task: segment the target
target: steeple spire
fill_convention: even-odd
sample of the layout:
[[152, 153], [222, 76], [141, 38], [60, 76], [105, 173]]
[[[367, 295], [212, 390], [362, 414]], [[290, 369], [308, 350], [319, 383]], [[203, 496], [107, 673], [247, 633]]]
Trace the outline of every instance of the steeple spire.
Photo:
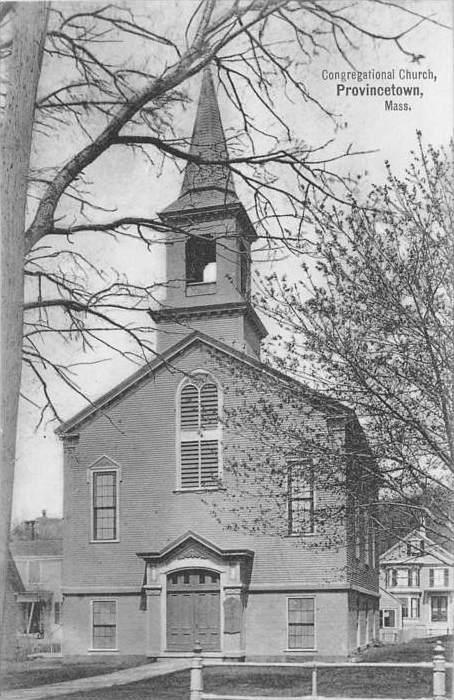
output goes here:
[[[183, 183], [178, 199], [165, 209], [162, 213], [167, 213], [192, 209], [201, 209], [215, 207], [239, 202], [234, 187], [232, 176], [227, 166], [220, 164], [207, 165], [188, 161], [186, 165]], [[226, 160], [228, 156], [226, 141], [221, 119], [211, 68], [207, 66], [203, 72], [201, 88], [189, 152], [193, 156], [199, 156], [206, 160], [213, 161]]]

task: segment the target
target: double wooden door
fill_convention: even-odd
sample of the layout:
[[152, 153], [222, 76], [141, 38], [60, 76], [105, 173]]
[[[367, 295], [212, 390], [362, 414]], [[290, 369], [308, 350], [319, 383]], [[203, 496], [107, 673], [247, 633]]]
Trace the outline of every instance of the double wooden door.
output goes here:
[[203, 651], [216, 651], [220, 649], [220, 587], [219, 574], [210, 571], [198, 569], [189, 569], [167, 575], [167, 647], [169, 651], [192, 651], [196, 643], [200, 643]]

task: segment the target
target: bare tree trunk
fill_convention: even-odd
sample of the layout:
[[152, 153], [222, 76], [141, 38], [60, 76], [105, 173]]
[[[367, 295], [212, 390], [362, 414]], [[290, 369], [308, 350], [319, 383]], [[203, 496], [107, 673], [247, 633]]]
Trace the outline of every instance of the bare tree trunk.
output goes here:
[[[24, 239], [26, 194], [35, 101], [48, 13], [47, 3], [39, 2], [5, 3], [3, 12], [6, 32], [9, 36], [3, 47], [1, 81], [2, 90], [6, 95], [1, 115], [0, 136], [0, 174], [1, 308], [0, 370], [1, 407], [0, 522], [0, 630], [3, 630], [4, 610], [8, 557], [8, 543], [11, 514], [18, 404], [20, 390], [22, 337], [23, 329]], [[0, 633], [0, 644], [7, 643]]]

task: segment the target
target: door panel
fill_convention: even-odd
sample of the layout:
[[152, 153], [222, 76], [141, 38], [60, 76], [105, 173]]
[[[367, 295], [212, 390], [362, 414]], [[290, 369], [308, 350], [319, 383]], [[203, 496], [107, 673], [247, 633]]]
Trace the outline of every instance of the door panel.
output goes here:
[[171, 651], [192, 651], [197, 641], [204, 651], [220, 650], [220, 606], [219, 575], [205, 570], [187, 570], [168, 575], [167, 581], [167, 648]]

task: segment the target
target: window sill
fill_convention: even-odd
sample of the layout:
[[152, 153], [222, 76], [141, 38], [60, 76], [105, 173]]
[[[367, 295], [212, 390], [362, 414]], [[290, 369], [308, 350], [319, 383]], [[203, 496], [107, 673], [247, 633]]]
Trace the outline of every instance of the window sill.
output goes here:
[[119, 650], [118, 648], [106, 649], [89, 648], [88, 651], [90, 653], [107, 653], [118, 652]]
[[315, 537], [317, 536], [317, 532], [307, 533], [302, 532], [300, 533], [290, 533], [284, 536], [284, 537], [289, 538], [300, 538]]
[[211, 294], [215, 294], [217, 290], [216, 282], [195, 282], [193, 283], [186, 283], [186, 296], [188, 297], [206, 295]]
[[317, 649], [315, 648], [306, 648], [290, 649], [288, 648], [283, 650], [283, 653], [289, 654], [290, 653], [317, 653]]
[[112, 544], [119, 543], [120, 541], [120, 539], [110, 539], [106, 540], [90, 539], [89, 542], [89, 544]]
[[209, 491], [217, 491], [226, 490], [226, 488], [221, 486], [214, 486], [210, 487], [206, 487], [184, 488], [178, 488], [171, 491], [176, 494], [185, 493], [197, 493]]

